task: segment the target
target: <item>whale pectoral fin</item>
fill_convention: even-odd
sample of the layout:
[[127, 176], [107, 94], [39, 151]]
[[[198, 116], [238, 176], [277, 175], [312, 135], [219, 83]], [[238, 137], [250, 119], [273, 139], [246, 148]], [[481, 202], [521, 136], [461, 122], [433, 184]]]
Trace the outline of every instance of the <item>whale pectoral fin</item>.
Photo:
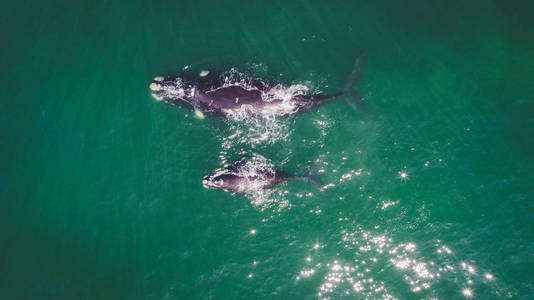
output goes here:
[[194, 113], [194, 115], [196, 118], [201, 120], [205, 118], [205, 116], [203, 112], [195, 108]]

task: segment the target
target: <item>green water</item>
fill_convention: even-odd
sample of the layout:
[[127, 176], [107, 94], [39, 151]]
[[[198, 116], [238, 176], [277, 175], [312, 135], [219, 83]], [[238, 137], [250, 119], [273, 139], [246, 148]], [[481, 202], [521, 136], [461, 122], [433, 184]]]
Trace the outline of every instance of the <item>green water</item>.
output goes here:
[[[374, 299], [385, 298], [410, 299], [534, 299], [534, 37], [533, 4], [501, 1], [417, 1], [413, 2], [371, 1], [349, 4], [344, 1], [149, 1], [85, 1], [6, 1], [0, 2], [0, 258], [0, 299], [316, 299]], [[364, 51], [368, 55], [359, 90], [367, 103], [367, 112], [356, 112], [343, 100], [331, 102], [313, 111], [273, 124], [274, 137], [254, 144], [246, 139], [235, 141], [228, 137], [247, 126], [193, 118], [191, 112], [152, 100], [147, 85], [154, 76], [177, 73], [184, 67], [227, 70], [232, 67], [286, 84], [305, 83], [329, 92], [342, 88], [355, 58]], [[239, 154], [260, 154], [283, 170], [300, 175], [315, 164], [327, 189], [321, 193], [304, 181], [289, 182], [263, 197], [242, 197], [202, 188], [201, 178], [221, 165], [221, 159]]]

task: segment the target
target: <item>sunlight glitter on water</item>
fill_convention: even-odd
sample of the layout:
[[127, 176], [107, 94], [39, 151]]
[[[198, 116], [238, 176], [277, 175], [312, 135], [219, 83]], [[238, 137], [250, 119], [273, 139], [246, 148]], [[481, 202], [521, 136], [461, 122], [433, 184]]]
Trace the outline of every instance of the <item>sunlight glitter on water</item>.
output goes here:
[[462, 294], [467, 298], [472, 298], [474, 294], [473, 295], [473, 290], [469, 288], [465, 288], [463, 289], [462, 290]]
[[[393, 266], [397, 271], [410, 291], [414, 293], [420, 293], [424, 291], [431, 291], [432, 286], [441, 281], [446, 280], [458, 285], [458, 288], [465, 297], [470, 297], [474, 295], [473, 286], [484, 284], [494, 277], [489, 273], [478, 276], [474, 264], [456, 260], [452, 255], [452, 250], [439, 240], [434, 243], [436, 257], [424, 257], [416, 243], [412, 242], [395, 242], [389, 234], [369, 231], [357, 226], [355, 230], [343, 229], [340, 234], [345, 258], [349, 252], [354, 259], [342, 261], [338, 259], [316, 263], [311, 262], [320, 260], [319, 257], [307, 256], [305, 266], [296, 277], [297, 282], [321, 273], [327, 273], [323, 277], [317, 294], [319, 298], [326, 299], [335, 298], [338, 294], [349, 295], [359, 295], [363, 297], [386, 299], [394, 299], [393, 295], [388, 292], [388, 284], [382, 281], [375, 280], [373, 274], [377, 274], [384, 268], [384, 264]], [[346, 218], [340, 218], [340, 222], [345, 222]], [[330, 245], [324, 245], [325, 249]]]
[[228, 122], [230, 135], [222, 137], [222, 147], [226, 150], [237, 147], [249, 146], [254, 147], [259, 144], [265, 144], [269, 145], [281, 142], [287, 142], [287, 140], [292, 131], [286, 122], [271, 118], [259, 120], [254, 118], [246, 118], [239, 122]]

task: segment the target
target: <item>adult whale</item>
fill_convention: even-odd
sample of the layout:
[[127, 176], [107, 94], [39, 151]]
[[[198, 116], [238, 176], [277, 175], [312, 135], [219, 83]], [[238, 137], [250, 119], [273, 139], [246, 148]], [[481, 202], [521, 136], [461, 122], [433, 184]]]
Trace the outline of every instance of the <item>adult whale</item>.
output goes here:
[[[293, 115], [311, 109], [340, 96], [352, 92], [359, 79], [363, 66], [364, 58], [363, 54], [355, 62], [348, 80], [343, 90], [333, 94], [308, 94], [308, 88], [303, 85], [295, 85], [287, 87], [280, 84], [268, 84], [258, 79], [249, 78], [231, 81], [224, 74], [210, 73], [204, 70], [197, 75], [187, 74], [176, 76], [163, 77], [159, 76], [154, 78], [149, 87], [154, 98], [175, 105], [192, 107], [198, 116], [210, 115], [219, 116], [228, 116], [242, 113], [255, 116], [284, 116]], [[354, 97], [355, 102], [349, 102], [355, 109], [362, 100], [358, 97]]]

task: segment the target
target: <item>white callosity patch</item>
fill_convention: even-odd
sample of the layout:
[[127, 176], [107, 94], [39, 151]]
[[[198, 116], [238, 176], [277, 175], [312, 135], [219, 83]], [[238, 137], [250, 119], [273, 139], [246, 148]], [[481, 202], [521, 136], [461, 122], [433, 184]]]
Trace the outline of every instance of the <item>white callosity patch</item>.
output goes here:
[[185, 84], [181, 78], [176, 78], [171, 81], [165, 81], [163, 77], [158, 76], [154, 78], [154, 82], [151, 83], [149, 87], [152, 92], [152, 96], [157, 100], [166, 100], [164, 99], [175, 100], [182, 99], [192, 97], [195, 95], [195, 88], [191, 85]]
[[[150, 85], [150, 89], [153, 91], [158, 91], [161, 87], [162, 86], [156, 83], [151, 83]], [[152, 93], [151, 95], [155, 100], [160, 101], [164, 100], [164, 98], [156, 93]]]

